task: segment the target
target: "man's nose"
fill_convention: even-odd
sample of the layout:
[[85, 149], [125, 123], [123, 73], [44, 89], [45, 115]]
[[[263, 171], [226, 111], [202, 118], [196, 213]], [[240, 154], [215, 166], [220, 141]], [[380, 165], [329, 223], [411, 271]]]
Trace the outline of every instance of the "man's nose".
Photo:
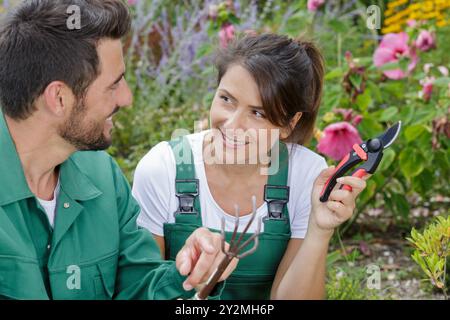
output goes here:
[[131, 107], [133, 102], [133, 96], [128, 84], [125, 80], [124, 83], [121, 88], [121, 89], [118, 94], [117, 99], [118, 97], [117, 105], [120, 107]]

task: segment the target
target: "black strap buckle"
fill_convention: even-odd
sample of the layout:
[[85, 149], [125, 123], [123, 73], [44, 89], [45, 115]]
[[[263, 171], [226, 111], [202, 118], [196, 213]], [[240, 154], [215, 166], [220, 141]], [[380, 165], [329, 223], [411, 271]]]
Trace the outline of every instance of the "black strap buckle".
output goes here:
[[178, 209], [175, 213], [175, 215], [180, 214], [198, 214], [196, 211], [194, 206], [195, 200], [199, 194], [199, 183], [198, 179], [176, 179], [176, 195], [179, 200], [179, 205]]
[[285, 207], [289, 200], [289, 186], [265, 185], [264, 194], [264, 199], [267, 204], [268, 208], [268, 218], [277, 220], [286, 219], [286, 217], [283, 217], [283, 211]]

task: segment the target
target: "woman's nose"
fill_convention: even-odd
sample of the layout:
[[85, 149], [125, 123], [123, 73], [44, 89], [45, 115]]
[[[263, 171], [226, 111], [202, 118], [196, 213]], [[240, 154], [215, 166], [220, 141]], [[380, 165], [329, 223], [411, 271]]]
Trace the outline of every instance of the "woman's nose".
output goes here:
[[243, 129], [245, 129], [245, 117], [242, 111], [237, 108], [232, 113], [228, 115], [227, 119], [225, 122], [225, 128], [232, 130]]

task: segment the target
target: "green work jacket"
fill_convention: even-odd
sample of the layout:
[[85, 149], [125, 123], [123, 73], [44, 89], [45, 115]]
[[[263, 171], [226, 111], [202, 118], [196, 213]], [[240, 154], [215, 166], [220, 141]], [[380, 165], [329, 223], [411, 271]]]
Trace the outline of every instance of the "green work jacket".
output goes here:
[[131, 195], [130, 187], [119, 167], [106, 152], [76, 152], [60, 165], [60, 192], [58, 197], [54, 229], [50, 225], [45, 212], [28, 186], [19, 157], [2, 113], [0, 111], [0, 299], [154, 299], [191, 298], [195, 292], [185, 292], [181, 283], [186, 279], [179, 274], [173, 261], [165, 261], [161, 259], [159, 248], [149, 232], [137, 226], [136, 221], [140, 208]]

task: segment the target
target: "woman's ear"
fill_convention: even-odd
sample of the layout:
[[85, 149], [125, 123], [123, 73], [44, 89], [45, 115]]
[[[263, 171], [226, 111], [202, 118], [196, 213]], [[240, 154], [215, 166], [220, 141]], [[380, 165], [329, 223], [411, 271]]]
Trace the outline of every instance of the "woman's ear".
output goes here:
[[302, 112], [297, 112], [290, 121], [289, 126], [288, 128], [283, 128], [281, 131], [281, 135], [280, 137], [282, 140], [287, 138], [292, 132], [295, 128], [300, 120], [303, 114]]

